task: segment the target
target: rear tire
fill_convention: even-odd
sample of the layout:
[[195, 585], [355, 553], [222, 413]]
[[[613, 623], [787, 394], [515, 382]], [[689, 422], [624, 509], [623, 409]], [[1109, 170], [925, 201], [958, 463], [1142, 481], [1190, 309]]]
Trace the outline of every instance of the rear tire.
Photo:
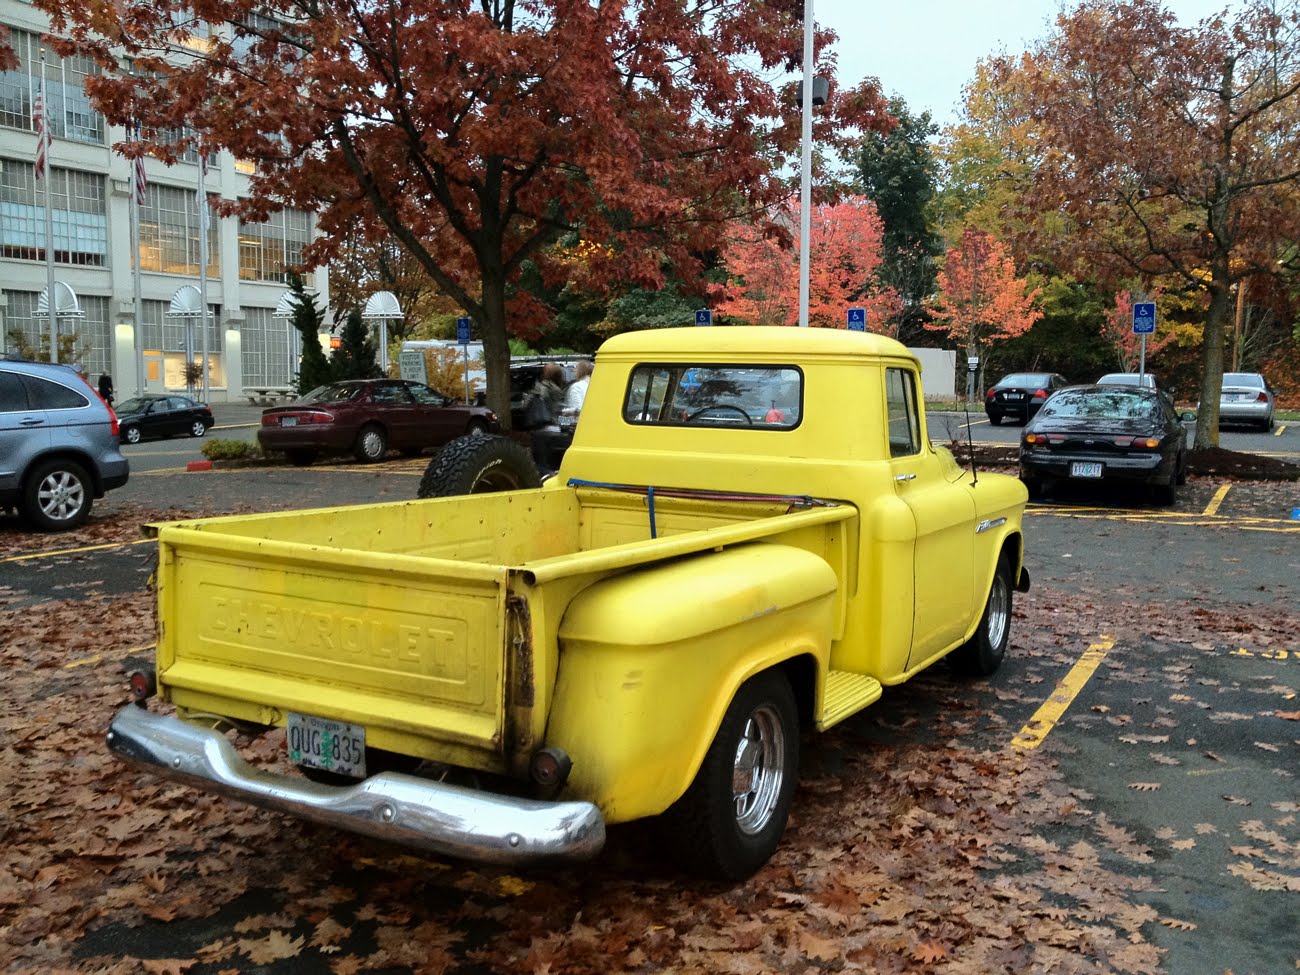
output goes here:
[[768, 670], [753, 677], [739, 688], [695, 777], [685, 794], [663, 815], [668, 838], [684, 868], [707, 877], [736, 881], [745, 879], [763, 867], [775, 852], [786, 826], [798, 775], [799, 747], [798, 709], [789, 681], [780, 670]]
[[989, 413], [988, 418], [991, 425], [996, 426], [1000, 425], [1003, 417], [999, 414]]
[[419, 484], [417, 497], [421, 499], [469, 494], [526, 489], [541, 486], [539, 474], [528, 452], [518, 443], [508, 437], [473, 434], [452, 440], [431, 459]]
[[359, 432], [353, 450], [354, 456], [359, 462], [366, 463], [379, 461], [384, 457], [387, 451], [387, 439], [384, 430], [374, 423], [365, 425]]
[[1045, 494], [1044, 486], [1042, 480], [1038, 478], [1022, 478], [1021, 479], [1027, 489], [1029, 500], [1034, 501], [1041, 501]]
[[1178, 486], [1179, 480], [1176, 473], [1170, 475], [1170, 483], [1163, 485], [1154, 485], [1152, 489], [1156, 502], [1161, 505], [1171, 507], [1177, 503]]
[[204, 437], [207, 431], [207, 426], [201, 421], [197, 420], [192, 423], [189, 431], [192, 438], [200, 438]]
[[40, 531], [61, 531], [76, 528], [86, 521], [93, 506], [94, 484], [84, 468], [72, 461], [49, 461], [36, 467], [31, 473], [25, 485], [20, 510], [29, 522]]
[[130, 444], [138, 444], [142, 439], [142, 435], [138, 426], [128, 426], [121, 429], [120, 434], [120, 438], [122, 442]]
[[1012, 574], [1006, 555], [999, 558], [984, 610], [977, 629], [970, 639], [949, 656], [958, 672], [972, 676], [989, 676], [999, 668], [1008, 647], [1012, 614]]

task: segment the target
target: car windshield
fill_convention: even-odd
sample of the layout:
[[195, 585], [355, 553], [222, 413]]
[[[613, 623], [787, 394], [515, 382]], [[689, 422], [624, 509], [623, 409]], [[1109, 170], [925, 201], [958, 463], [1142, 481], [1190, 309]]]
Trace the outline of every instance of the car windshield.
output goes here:
[[353, 383], [334, 383], [318, 387], [312, 390], [300, 399], [299, 403], [337, 403], [346, 402], [356, 399], [362, 394], [364, 386]]
[[1258, 388], [1265, 388], [1265, 382], [1261, 374], [1238, 373], [1225, 373], [1223, 377], [1223, 386], [1240, 386]]
[[116, 412], [120, 415], [143, 412], [146, 410], [151, 400], [143, 397], [137, 397], [126, 400], [115, 407]]
[[1039, 415], [1047, 417], [1101, 419], [1124, 419], [1153, 418], [1159, 415], [1159, 404], [1149, 395], [1125, 391], [1098, 389], [1082, 389], [1060, 391], [1044, 405]]
[[1030, 386], [1047, 386], [1050, 382], [1050, 376], [1046, 374], [1011, 374], [1004, 377], [996, 384], [1000, 387], [1009, 386], [1023, 387]]

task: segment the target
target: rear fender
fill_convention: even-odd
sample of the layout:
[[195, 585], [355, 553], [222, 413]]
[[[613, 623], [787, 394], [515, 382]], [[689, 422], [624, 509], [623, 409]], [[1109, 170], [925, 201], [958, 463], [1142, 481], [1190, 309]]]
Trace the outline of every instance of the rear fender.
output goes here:
[[826, 669], [835, 611], [837, 577], [825, 561], [801, 548], [757, 542], [611, 578], [588, 588], [572, 602], [560, 627], [560, 661], [546, 744], [564, 749], [574, 763], [564, 798], [591, 800], [612, 823], [662, 813], [687, 790], [738, 687], [753, 675], [797, 657], [810, 657], [819, 671]]

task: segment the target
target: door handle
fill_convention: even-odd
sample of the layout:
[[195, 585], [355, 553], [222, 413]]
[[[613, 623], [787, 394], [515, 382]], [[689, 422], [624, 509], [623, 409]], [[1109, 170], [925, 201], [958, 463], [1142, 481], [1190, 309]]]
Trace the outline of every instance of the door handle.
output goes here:
[[20, 421], [21, 426], [27, 427], [44, 424], [44, 420], [40, 418], [30, 418]]
[[912, 480], [916, 478], [916, 474], [912, 473], [907, 473], [903, 474], [895, 475], [895, 481], [900, 482]]

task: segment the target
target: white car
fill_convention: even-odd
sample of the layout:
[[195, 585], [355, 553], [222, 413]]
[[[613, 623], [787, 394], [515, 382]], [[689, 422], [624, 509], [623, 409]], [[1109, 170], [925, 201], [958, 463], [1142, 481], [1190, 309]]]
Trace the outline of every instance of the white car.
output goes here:
[[1222, 381], [1219, 415], [1220, 423], [1238, 423], [1254, 425], [1265, 431], [1270, 430], [1274, 423], [1275, 394], [1261, 373], [1224, 373]]
[[1156, 378], [1152, 373], [1123, 372], [1106, 374], [1096, 381], [1098, 385], [1116, 385], [1141, 386], [1154, 389], [1159, 387]]

